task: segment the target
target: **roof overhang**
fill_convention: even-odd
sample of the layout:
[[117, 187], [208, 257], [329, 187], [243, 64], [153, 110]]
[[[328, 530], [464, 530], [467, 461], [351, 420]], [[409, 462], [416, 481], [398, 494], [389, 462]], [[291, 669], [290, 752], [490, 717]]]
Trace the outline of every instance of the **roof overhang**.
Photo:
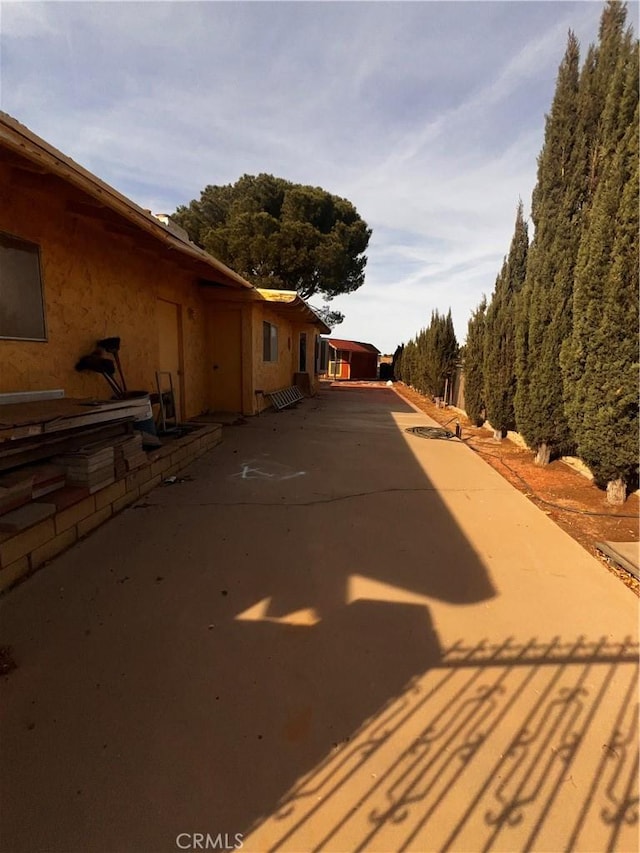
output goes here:
[[333, 338], [335, 339], [326, 339], [329, 346], [335, 350], [358, 353], [362, 354], [380, 356], [380, 351], [371, 344], [360, 342]]
[[256, 288], [257, 298], [269, 303], [271, 308], [301, 322], [316, 325], [319, 330], [320, 334], [330, 334], [331, 330], [321, 318], [296, 291], [276, 290], [261, 288]]
[[14, 154], [24, 164], [16, 167], [42, 175], [52, 175], [82, 192], [87, 202], [75, 203], [69, 212], [106, 222], [113, 221], [114, 214], [124, 225], [124, 233], [135, 239], [136, 235], [157, 241], [158, 246], [175, 254], [175, 259], [182, 263], [187, 262], [204, 281], [227, 287], [254, 290], [253, 285], [214, 257], [189, 241], [185, 240], [173, 233], [158, 219], [36, 135], [9, 115], [0, 111], [0, 146]]

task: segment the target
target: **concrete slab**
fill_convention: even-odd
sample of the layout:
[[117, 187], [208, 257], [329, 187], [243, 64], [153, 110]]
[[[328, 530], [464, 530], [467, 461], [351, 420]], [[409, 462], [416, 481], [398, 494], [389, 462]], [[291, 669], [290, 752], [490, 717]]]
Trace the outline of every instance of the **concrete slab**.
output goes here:
[[606, 541], [597, 543], [597, 548], [600, 550], [615, 563], [630, 573], [636, 578], [640, 579], [640, 542], [616, 542]]
[[461, 442], [422, 440], [403, 429], [430, 422], [387, 389], [373, 387], [329, 388], [294, 409], [225, 429], [225, 442], [189, 469], [191, 480], [152, 492], [0, 601], [0, 645], [11, 645], [18, 667], [5, 680], [1, 748], [2, 851], [150, 851], [204, 848], [202, 840], [243, 836], [243, 850], [340, 851], [636, 850], [637, 846], [637, 732], [638, 608], [632, 593]]

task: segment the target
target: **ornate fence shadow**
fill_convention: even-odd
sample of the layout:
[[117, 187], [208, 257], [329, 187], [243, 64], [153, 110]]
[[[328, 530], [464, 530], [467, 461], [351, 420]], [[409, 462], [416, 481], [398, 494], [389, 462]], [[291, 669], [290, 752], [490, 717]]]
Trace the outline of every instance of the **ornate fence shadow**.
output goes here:
[[628, 638], [621, 642], [580, 637], [571, 643], [556, 637], [546, 643], [536, 638], [524, 643], [510, 638], [499, 644], [484, 641], [471, 648], [460, 642], [445, 651], [439, 664], [411, 682], [402, 695], [365, 723], [349, 743], [338, 747], [283, 798], [276, 812], [249, 833], [244, 847], [249, 850], [301, 850], [332, 851], [415, 850], [426, 851], [555, 850], [624, 851], [637, 849], [638, 779], [638, 645]]

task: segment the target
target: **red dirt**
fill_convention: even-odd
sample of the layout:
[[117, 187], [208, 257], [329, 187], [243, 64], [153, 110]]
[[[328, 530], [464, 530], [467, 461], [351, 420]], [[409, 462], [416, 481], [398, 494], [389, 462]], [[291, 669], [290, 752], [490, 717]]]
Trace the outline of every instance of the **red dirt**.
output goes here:
[[540, 508], [556, 523], [625, 583], [636, 595], [640, 595], [640, 583], [626, 572], [614, 566], [595, 546], [597, 541], [639, 541], [639, 501], [638, 494], [631, 494], [622, 508], [607, 505], [605, 492], [599, 489], [589, 480], [560, 460], [555, 461], [545, 467], [536, 466], [533, 461], [534, 454], [505, 438], [500, 442], [493, 439], [493, 433], [484, 428], [473, 426], [467, 417], [456, 409], [436, 407], [432, 400], [399, 382], [393, 385], [399, 394], [439, 423], [453, 430], [456, 419], [462, 426], [462, 438], [499, 473]]

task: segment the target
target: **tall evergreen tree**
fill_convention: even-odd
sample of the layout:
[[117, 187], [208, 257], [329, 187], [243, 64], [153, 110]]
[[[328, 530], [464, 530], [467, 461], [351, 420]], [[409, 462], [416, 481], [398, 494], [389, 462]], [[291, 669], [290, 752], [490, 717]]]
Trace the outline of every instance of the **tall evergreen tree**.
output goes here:
[[[580, 168], [579, 150], [576, 144], [578, 120], [579, 48], [574, 34], [570, 31], [564, 57], [560, 66], [551, 111], [546, 120], [544, 145], [538, 161], [538, 176], [532, 199], [532, 217], [535, 227], [534, 237], [528, 256], [525, 291], [518, 310], [518, 318], [527, 328], [518, 332], [518, 392], [515, 398], [515, 414], [518, 428], [529, 445], [537, 450], [536, 463], [545, 465], [552, 456], [571, 450], [573, 442], [564, 412], [563, 389], [558, 367], [561, 347], [571, 330], [571, 311], [574, 267], [579, 245], [584, 185]], [[521, 308], [527, 305], [527, 315]], [[526, 339], [526, 349], [521, 345]]]
[[465, 408], [468, 418], [477, 426], [481, 426], [485, 419], [484, 384], [484, 356], [486, 299], [485, 296], [468, 321], [464, 360], [464, 390]]
[[630, 30], [621, 35], [620, 30], [624, 21], [617, 4], [610, 3], [605, 10], [601, 32], [606, 69], [611, 70], [612, 55], [616, 57], [616, 65], [607, 81], [607, 91], [597, 132], [598, 170], [592, 209], [582, 239], [576, 268], [573, 303], [574, 324], [571, 337], [562, 349], [562, 364], [567, 417], [577, 440], [578, 452], [593, 472], [599, 485], [608, 484], [608, 499], [615, 504], [625, 500], [626, 486], [637, 481], [638, 421], [637, 393], [638, 362], [638, 46]]
[[517, 210], [514, 232], [508, 256], [498, 277], [492, 299], [486, 314], [485, 327], [484, 372], [484, 395], [487, 417], [494, 429], [496, 437], [503, 437], [507, 430], [515, 429], [514, 401], [516, 388], [515, 359], [516, 346], [515, 335], [516, 300], [524, 284], [526, 272], [528, 247], [528, 230], [523, 214], [523, 206], [520, 200]]
[[404, 347], [400, 363], [401, 367], [401, 379], [421, 393], [443, 397], [447, 381], [451, 381], [455, 369], [458, 353], [458, 346], [453, 325], [451, 309], [445, 317], [436, 310], [432, 312], [430, 326], [423, 329]]
[[402, 380], [402, 364], [404, 349], [404, 343], [397, 346], [392, 359], [392, 378]]
[[425, 336], [426, 367], [425, 386], [425, 391], [437, 397], [444, 397], [450, 385], [455, 369], [458, 353], [458, 347], [450, 308], [447, 315], [441, 315], [437, 310], [433, 312], [430, 325]]

